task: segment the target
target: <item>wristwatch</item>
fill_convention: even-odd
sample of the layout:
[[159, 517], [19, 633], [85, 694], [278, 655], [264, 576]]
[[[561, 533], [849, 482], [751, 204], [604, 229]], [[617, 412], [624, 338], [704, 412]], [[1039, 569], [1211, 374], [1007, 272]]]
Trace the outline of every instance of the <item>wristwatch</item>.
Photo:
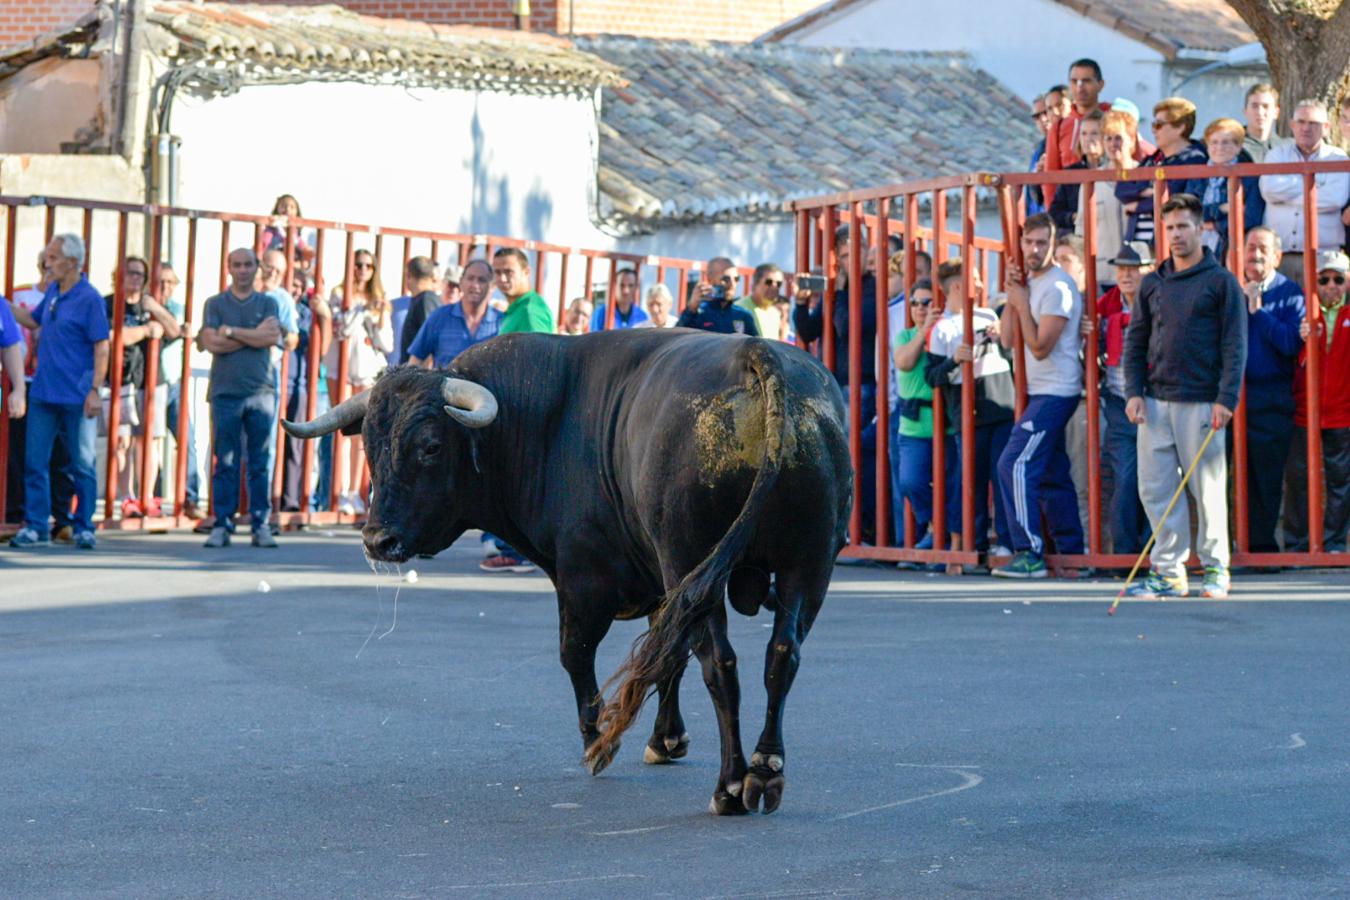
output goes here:
[[232, 338], [233, 334], [233, 330], [231, 326], [227, 325], [223, 328], [225, 338]]

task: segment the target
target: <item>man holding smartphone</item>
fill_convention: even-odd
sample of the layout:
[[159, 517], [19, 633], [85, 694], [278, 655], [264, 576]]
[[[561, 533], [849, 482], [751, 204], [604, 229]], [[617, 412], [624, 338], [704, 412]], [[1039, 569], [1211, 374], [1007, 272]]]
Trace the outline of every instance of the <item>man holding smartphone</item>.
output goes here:
[[756, 337], [760, 336], [754, 315], [735, 305], [736, 298], [734, 294], [736, 273], [734, 262], [727, 257], [715, 257], [708, 262], [705, 281], [697, 285], [694, 299], [680, 316], [676, 326], [729, 334], [741, 334]]

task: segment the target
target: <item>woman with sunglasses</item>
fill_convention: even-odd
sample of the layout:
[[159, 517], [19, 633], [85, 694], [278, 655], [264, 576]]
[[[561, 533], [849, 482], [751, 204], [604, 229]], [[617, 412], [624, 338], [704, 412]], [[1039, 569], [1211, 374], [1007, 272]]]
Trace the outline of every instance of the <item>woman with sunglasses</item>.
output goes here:
[[[331, 301], [334, 339], [323, 359], [330, 402], [336, 404], [342, 399], [337, 378], [340, 352], [345, 352], [347, 364], [346, 380], [352, 396], [369, 389], [377, 377], [387, 366], [387, 356], [393, 349], [391, 305], [387, 299], [377, 269], [377, 260], [370, 251], [360, 250], [354, 254], [350, 303], [345, 304], [341, 286], [333, 289]], [[338, 512], [353, 515], [365, 512], [361, 489], [366, 462], [362, 437], [357, 434], [348, 438], [349, 458], [336, 460], [334, 477], [339, 491]]]
[[[1157, 144], [1157, 150], [1140, 165], [1154, 167], [1163, 166], [1202, 165], [1208, 163], [1208, 154], [1204, 145], [1191, 137], [1196, 124], [1197, 110], [1193, 103], [1181, 97], [1169, 97], [1156, 104], [1153, 111], [1152, 128]], [[1155, 234], [1154, 211], [1154, 190], [1152, 181], [1130, 181], [1117, 183], [1116, 194], [1130, 216], [1125, 237], [1127, 241], [1140, 240], [1153, 243]], [[1168, 179], [1168, 194], [1174, 196], [1185, 191], [1187, 179]]]

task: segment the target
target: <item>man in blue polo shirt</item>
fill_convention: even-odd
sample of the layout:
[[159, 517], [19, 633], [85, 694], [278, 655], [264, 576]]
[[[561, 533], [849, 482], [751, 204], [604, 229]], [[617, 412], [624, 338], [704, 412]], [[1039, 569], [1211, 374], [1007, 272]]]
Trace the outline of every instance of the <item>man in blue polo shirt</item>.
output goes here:
[[5, 391], [4, 399], [10, 419], [23, 418], [26, 408], [26, 386], [24, 374], [24, 336], [10, 309], [9, 303], [0, 298], [0, 370], [8, 379], [7, 388], [4, 381], [0, 381], [0, 388]]
[[498, 335], [503, 314], [489, 305], [487, 299], [493, 276], [492, 267], [483, 259], [474, 259], [464, 268], [460, 283], [461, 298], [459, 302], [439, 307], [427, 318], [409, 347], [409, 363], [427, 368], [443, 367], [449, 365], [457, 355], [469, 347]]
[[16, 313], [25, 327], [42, 329], [37, 350], [38, 364], [29, 395], [25, 472], [25, 526], [12, 538], [11, 547], [22, 548], [49, 542], [50, 493], [49, 462], [58, 432], [69, 452], [77, 504], [75, 516], [76, 547], [92, 550], [96, 544], [92, 520], [97, 490], [95, 467], [96, 418], [103, 407], [99, 393], [108, 372], [110, 331], [103, 299], [84, 276], [85, 246], [79, 235], [57, 235], [46, 248], [44, 264], [50, 282], [42, 301], [32, 313]]

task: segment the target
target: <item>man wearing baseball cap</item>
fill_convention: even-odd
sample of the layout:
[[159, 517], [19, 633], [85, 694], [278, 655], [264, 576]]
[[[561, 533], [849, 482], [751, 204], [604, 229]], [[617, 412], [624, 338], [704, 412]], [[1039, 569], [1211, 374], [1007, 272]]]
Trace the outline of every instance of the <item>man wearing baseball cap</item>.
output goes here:
[[1122, 358], [1125, 334], [1144, 276], [1153, 271], [1156, 265], [1150, 244], [1141, 240], [1122, 244], [1116, 256], [1108, 261], [1114, 268], [1116, 284], [1097, 301], [1099, 325], [1096, 331], [1098, 352], [1103, 360], [1104, 389], [1100, 394], [1106, 425], [1103, 452], [1114, 481], [1108, 508], [1108, 520], [1113, 552], [1135, 554], [1141, 550], [1146, 539], [1147, 523], [1138, 493], [1137, 480], [1137, 427], [1126, 415], [1125, 377]]
[[[1345, 388], [1350, 382], [1350, 306], [1347, 302], [1347, 285], [1350, 281], [1350, 259], [1341, 251], [1325, 251], [1318, 254], [1317, 294], [1322, 314], [1317, 330], [1322, 344], [1320, 401], [1322, 452], [1324, 471], [1324, 547], [1333, 552], [1345, 552], [1350, 525], [1350, 393]], [[1308, 397], [1306, 371], [1307, 351], [1305, 346], [1294, 381], [1294, 434], [1287, 467], [1287, 490], [1284, 525], [1287, 550], [1308, 550], [1307, 451]], [[1308, 341], [1311, 330], [1306, 318], [1300, 326], [1300, 334]]]

